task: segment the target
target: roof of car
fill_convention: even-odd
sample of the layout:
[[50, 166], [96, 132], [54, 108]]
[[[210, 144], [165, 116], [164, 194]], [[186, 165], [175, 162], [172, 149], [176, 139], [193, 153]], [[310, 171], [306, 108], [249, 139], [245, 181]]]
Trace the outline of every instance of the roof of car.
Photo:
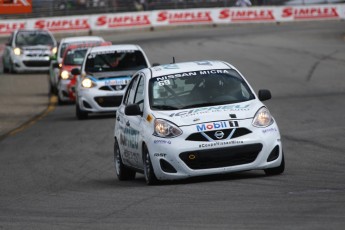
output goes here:
[[204, 60], [200, 61], [186, 62], [161, 65], [153, 67], [150, 68], [152, 73], [152, 77], [157, 77], [172, 74], [184, 72], [198, 71], [201, 70], [223, 69], [233, 69], [234, 67], [230, 64], [223, 61], [213, 60]]
[[66, 43], [77, 42], [82, 41], [80, 42], [89, 41], [103, 41], [105, 40], [101, 37], [97, 36], [80, 36], [78, 37], [67, 37], [62, 39], [61, 42]]
[[141, 50], [139, 46], [138, 45], [130, 44], [117, 44], [119, 45], [103, 46], [93, 47], [90, 51], [90, 53], [95, 52], [99, 52], [115, 50]]

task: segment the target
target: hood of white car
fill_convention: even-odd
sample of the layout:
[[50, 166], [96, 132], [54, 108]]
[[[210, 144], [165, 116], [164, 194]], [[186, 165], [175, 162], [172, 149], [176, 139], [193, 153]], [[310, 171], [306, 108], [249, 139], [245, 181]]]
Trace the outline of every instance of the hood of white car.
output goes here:
[[113, 78], [120, 77], [130, 77], [134, 74], [135, 70], [130, 70], [132, 71], [112, 71], [106, 72], [92, 73], [92, 75], [91, 76], [97, 79]]
[[203, 123], [218, 121], [227, 120], [248, 119], [254, 117], [256, 113], [263, 105], [260, 101], [255, 99], [250, 101], [240, 103], [215, 106], [194, 108], [190, 109], [182, 110], [156, 111], [154, 113], [155, 117], [165, 119], [170, 121], [174, 123], [179, 126], [184, 126]]

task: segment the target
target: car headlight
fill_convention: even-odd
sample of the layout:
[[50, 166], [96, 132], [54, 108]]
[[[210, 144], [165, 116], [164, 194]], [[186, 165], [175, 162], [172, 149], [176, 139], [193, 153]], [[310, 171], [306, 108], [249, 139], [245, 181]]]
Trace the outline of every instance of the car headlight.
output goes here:
[[176, 137], [182, 134], [182, 130], [180, 129], [174, 124], [166, 120], [160, 119], [155, 119], [154, 124], [154, 133], [153, 135], [164, 138], [171, 138]]
[[21, 49], [17, 47], [13, 49], [14, 54], [18, 56], [21, 55]]
[[70, 76], [68, 71], [67, 70], [63, 70], [61, 73], [61, 75], [60, 75], [62, 79], [67, 80], [69, 77]]
[[259, 109], [255, 115], [253, 120], [252, 125], [256, 127], [266, 127], [272, 124], [273, 124], [274, 121], [269, 111], [266, 107], [263, 107]]
[[95, 86], [95, 84], [92, 80], [88, 78], [84, 78], [81, 83], [81, 85], [85, 88], [91, 88]]
[[54, 56], [57, 52], [57, 47], [53, 47], [51, 50], [52, 54], [54, 54]]

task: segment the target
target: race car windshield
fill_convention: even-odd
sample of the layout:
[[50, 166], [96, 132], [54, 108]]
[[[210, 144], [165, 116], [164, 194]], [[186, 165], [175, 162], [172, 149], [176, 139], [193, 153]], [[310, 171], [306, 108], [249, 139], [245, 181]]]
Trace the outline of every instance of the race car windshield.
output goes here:
[[15, 39], [16, 46], [29, 46], [44, 45], [53, 46], [54, 44], [54, 42], [52, 38], [49, 33], [42, 31], [21, 31], [17, 33], [16, 40]]
[[66, 42], [61, 44], [61, 46], [60, 57], [62, 58], [65, 51], [68, 46], [75, 45], [81, 45], [86, 44], [90, 46], [92, 46], [92, 44], [96, 45], [101, 43], [102, 42], [98, 40], [96, 41], [82, 41], [70, 42], [66, 43]]
[[85, 66], [85, 71], [90, 73], [101, 72], [123, 71], [130, 70], [139, 70], [148, 66], [143, 55], [141, 51], [127, 50], [123, 51], [109, 51], [97, 53], [91, 53], [87, 56]]
[[251, 100], [255, 98], [249, 87], [236, 70], [224, 69], [219, 69], [217, 70], [209, 70], [188, 72], [158, 77], [150, 79], [149, 86], [149, 93], [150, 105], [152, 110], [172, 110], [192, 108], [237, 103]]
[[85, 55], [87, 51], [87, 48], [85, 49], [71, 50], [67, 51], [67, 53], [64, 59], [63, 64], [66, 65], [82, 65], [82, 63], [84, 59]]

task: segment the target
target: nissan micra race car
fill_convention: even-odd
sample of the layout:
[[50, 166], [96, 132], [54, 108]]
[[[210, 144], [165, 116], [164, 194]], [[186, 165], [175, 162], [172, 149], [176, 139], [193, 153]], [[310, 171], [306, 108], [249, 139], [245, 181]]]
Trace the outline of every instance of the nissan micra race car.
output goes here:
[[115, 170], [119, 180], [131, 180], [135, 178], [136, 172], [144, 173], [147, 184], [155, 184], [161, 180], [172, 180], [198, 176], [262, 169], [269, 175], [274, 175], [282, 173], [285, 167], [281, 138], [277, 124], [267, 108], [262, 102], [271, 98], [270, 90], [260, 90], [257, 96], [246, 80], [233, 65], [220, 61], [198, 61], [192, 62], [164, 65], [144, 69], [136, 72], [128, 86], [122, 102], [117, 112], [114, 133], [115, 140], [114, 151]]
[[132, 75], [138, 70], [151, 66], [146, 55], [140, 46], [131, 44], [120, 44], [122, 45], [117, 45], [97, 47], [90, 48], [85, 57], [81, 70], [77, 69], [72, 70], [73, 75], [82, 75], [77, 79], [76, 88], [76, 115], [78, 119], [83, 119], [87, 118], [89, 113], [102, 112], [115, 112], [121, 103], [125, 88], [131, 79]]
[[17, 30], [12, 33], [6, 45], [3, 56], [3, 68], [4, 72], [19, 72], [42, 71], [48, 71], [50, 63], [50, 58], [56, 54], [57, 50], [57, 43], [55, 39], [51, 33], [46, 30], [42, 30], [36, 29], [34, 30]]

